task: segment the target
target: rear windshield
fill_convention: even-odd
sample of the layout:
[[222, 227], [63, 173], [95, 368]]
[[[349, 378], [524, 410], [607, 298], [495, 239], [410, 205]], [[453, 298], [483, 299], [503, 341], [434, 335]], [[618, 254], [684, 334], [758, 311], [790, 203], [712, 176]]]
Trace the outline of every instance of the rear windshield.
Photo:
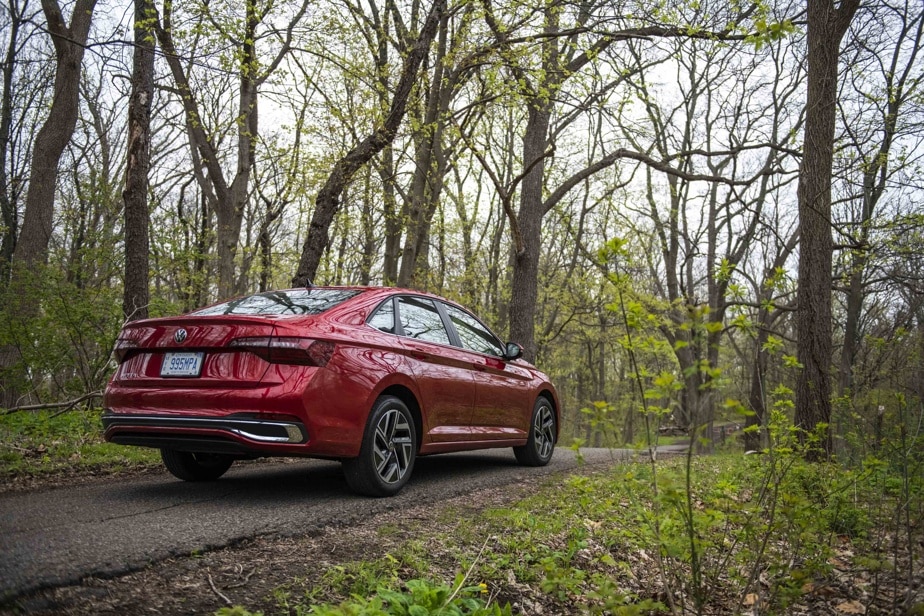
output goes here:
[[199, 316], [222, 315], [310, 315], [319, 314], [357, 295], [361, 291], [355, 290], [329, 289], [295, 289], [293, 290], [267, 292], [235, 299], [195, 311], [189, 314]]

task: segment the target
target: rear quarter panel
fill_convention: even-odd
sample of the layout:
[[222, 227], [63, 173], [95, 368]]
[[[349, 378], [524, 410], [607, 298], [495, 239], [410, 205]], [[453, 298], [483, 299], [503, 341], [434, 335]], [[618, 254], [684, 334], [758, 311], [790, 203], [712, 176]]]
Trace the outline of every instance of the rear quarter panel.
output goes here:
[[390, 346], [386, 337], [376, 330], [363, 327], [343, 327], [335, 325], [325, 332], [315, 329], [314, 334], [336, 343], [336, 351], [326, 368], [318, 371], [307, 384], [302, 395], [302, 403], [309, 428], [316, 436], [321, 448], [318, 453], [338, 457], [352, 457], [358, 454], [369, 413], [376, 399], [388, 388], [396, 385], [406, 388], [419, 400], [420, 394], [404, 355]]

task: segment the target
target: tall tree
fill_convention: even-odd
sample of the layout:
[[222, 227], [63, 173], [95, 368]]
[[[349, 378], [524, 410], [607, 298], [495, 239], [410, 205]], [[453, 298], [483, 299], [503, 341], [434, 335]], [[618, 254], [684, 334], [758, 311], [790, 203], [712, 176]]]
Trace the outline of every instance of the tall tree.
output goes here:
[[[413, 118], [415, 151], [414, 172], [408, 191], [406, 210], [407, 231], [397, 281], [398, 286], [419, 288], [427, 284], [422, 275], [428, 267], [428, 253], [430, 228], [444, 188], [447, 172], [458, 151], [455, 146], [459, 137], [447, 130], [452, 113], [451, 104], [471, 72], [471, 55], [462, 53], [464, 42], [470, 39], [474, 4], [468, 4], [453, 24], [447, 14], [441, 22], [434, 56], [431, 60], [433, 72], [425, 98], [425, 111]], [[462, 122], [457, 122], [458, 131], [463, 131]]]
[[[53, 226], [55, 196], [59, 162], [75, 130], [78, 117], [81, 67], [97, 0], [76, 0], [72, 10], [70, 25], [66, 21], [57, 0], [42, 0], [42, 7], [55, 53], [56, 63], [52, 103], [47, 118], [36, 136], [33, 148], [29, 182], [20, 234], [12, 255], [10, 285], [6, 310], [20, 318], [28, 318], [39, 310], [35, 302], [29, 300], [28, 285], [46, 263]], [[17, 345], [7, 344], [0, 347], [0, 384], [2, 388], [0, 406], [14, 406], [18, 401], [26, 369], [21, 362], [21, 352]]]
[[[535, 11], [542, 18], [539, 35], [517, 38], [511, 35], [512, 29], [497, 18], [488, 0], [484, 0], [486, 23], [496, 38], [501, 54], [521, 92], [526, 113], [526, 122], [522, 137], [519, 206], [517, 212], [507, 211], [513, 237], [512, 274], [509, 336], [524, 345], [524, 357], [531, 361], [536, 359], [535, 319], [538, 294], [538, 279], [543, 218], [571, 190], [589, 177], [625, 158], [634, 159], [673, 175], [686, 175], [683, 170], [673, 168], [663, 160], [656, 160], [641, 152], [617, 148], [569, 176], [556, 186], [547, 186], [548, 168], [555, 155], [557, 134], [579, 117], [574, 113], [559, 112], [567, 84], [609, 50], [614, 43], [649, 38], [743, 39], [731, 32], [737, 23], [746, 19], [757, 10], [757, 6], [710, 17], [720, 30], [711, 31], [702, 23], [692, 26], [662, 25], [614, 28], [603, 4], [592, 1], [578, 4], [569, 23], [562, 23], [568, 14], [555, 1], [549, 1]], [[538, 51], [525, 56], [536, 61], [539, 65], [528, 69], [512, 50], [524, 41], [533, 45], [538, 38]], [[624, 71], [614, 77], [608, 88], [614, 88], [630, 76], [632, 71]], [[722, 179], [703, 175], [693, 179]], [[552, 130], [557, 113], [562, 118]]]
[[[650, 138], [653, 155], [662, 160], [676, 160], [675, 166], [690, 174], [703, 167], [713, 176], [745, 177], [753, 175], [756, 181], [746, 189], [726, 189], [718, 184], [694, 183], [672, 174], [654, 186], [648, 169], [647, 214], [654, 226], [660, 260], [653, 274], [662, 308], [654, 308], [665, 316], [660, 329], [672, 348], [684, 383], [675, 420], [682, 429], [698, 429], [710, 425], [714, 416], [719, 361], [734, 274], [749, 255], [757, 229], [764, 223], [764, 208], [782, 184], [792, 181], [792, 176], [770, 170], [781, 168], [789, 136], [793, 128], [779, 111], [794, 96], [798, 84], [767, 78], [767, 63], [762, 55], [741, 54], [742, 46], [681, 39], [668, 42], [674, 49], [679, 95], [676, 99], [648, 83], [645, 70], [632, 80], [646, 108], [651, 127], [640, 134], [633, 121], [622, 128], [626, 139], [638, 150], [645, 149], [644, 141]], [[643, 51], [630, 46], [640, 59]], [[666, 183], [668, 190], [659, 190]]]
[[154, 65], [156, 9], [152, 0], [135, 0], [133, 70], [128, 115], [128, 144], [125, 185], [123, 191], [125, 231], [125, 275], [123, 301], [123, 312], [128, 321], [148, 317], [149, 289], [149, 240], [148, 236], [149, 218], [147, 193], [151, 154], [151, 114], [154, 92]]
[[[857, 28], [861, 32], [880, 27], [884, 34], [880, 41], [863, 41], [853, 47], [849, 63], [853, 67], [848, 92], [841, 96], [840, 106], [848, 142], [845, 170], [849, 182], [860, 187], [853, 197], [846, 225], [839, 230], [851, 245], [847, 255], [844, 341], [841, 349], [838, 385], [838, 396], [854, 393], [853, 367], [862, 341], [861, 319], [868, 292], [871, 262], [876, 251], [877, 227], [887, 189], [895, 187], [896, 177], [919, 162], [901, 152], [902, 142], [910, 133], [920, 130], [920, 113], [915, 113], [924, 83], [924, 48], [924, 4], [907, 0], [891, 4], [882, 2], [863, 14], [866, 22]], [[853, 177], [858, 169], [862, 173], [858, 181]]]
[[[840, 44], [860, 4], [859, 0], [843, 0], [836, 7], [834, 0], [808, 0], [807, 10], [808, 28], [807, 33], [808, 53], [806, 113], [803, 156], [797, 193], [800, 227], [800, 244], [796, 320], [798, 338], [797, 357], [801, 365], [796, 384], [795, 424], [802, 429], [801, 438], [808, 439], [808, 433], [823, 425], [830, 423], [832, 407], [832, 270], [833, 250], [831, 204], [832, 171]], [[811, 450], [809, 457], [815, 459], [831, 454], [832, 440], [830, 431], [825, 429], [820, 448]]]
[[16, 242], [19, 223], [18, 216], [18, 189], [12, 177], [10, 166], [12, 156], [13, 110], [15, 96], [14, 87], [14, 79], [24, 38], [23, 28], [30, 20], [28, 0], [9, 0], [6, 10], [9, 21], [6, 25], [8, 40], [7, 48], [2, 64], [2, 100], [0, 100], [0, 210], [2, 233], [0, 237], [0, 289], [8, 282], [9, 268]]
[[314, 279], [322, 257], [329, 244], [329, 229], [340, 206], [340, 197], [358, 170], [392, 142], [404, 118], [411, 93], [417, 79], [420, 67], [428, 53], [446, 7], [446, 0], [434, 0], [432, 7], [415, 41], [407, 53], [388, 113], [383, 122], [335, 164], [329, 176], [316, 197], [315, 207], [304, 244], [296, 273], [292, 280], [293, 286], [307, 286]]
[[70, 24], [67, 23], [57, 0], [42, 0], [42, 8], [46, 18], [48, 30], [55, 50], [56, 65], [53, 102], [47, 118], [36, 137], [31, 164], [31, 171], [21, 230], [13, 256], [14, 277], [34, 274], [37, 268], [46, 263], [51, 235], [58, 164], [76, 126], [79, 108], [79, 93], [81, 66], [92, 20], [96, 0], [77, 0], [73, 7]]
[[273, 30], [272, 35], [282, 40], [279, 50], [264, 67], [257, 54], [258, 31], [274, 3], [262, 6], [255, 0], [245, 0], [243, 19], [235, 16], [227, 26], [221, 24], [213, 12], [218, 9], [206, 2], [200, 7], [206, 18], [236, 50], [234, 56], [237, 67], [238, 90], [237, 113], [233, 123], [237, 135], [236, 162], [232, 180], [228, 181], [221, 163], [220, 150], [213, 135], [208, 134], [201, 111], [201, 94], [194, 90], [188, 65], [184, 66], [178, 51], [173, 30], [173, 0], [165, 0], [162, 20], [156, 27], [158, 40], [163, 50], [181, 98], [191, 145], [194, 164], [204, 166], [207, 173], [196, 176], [217, 217], [217, 241], [219, 268], [218, 296], [225, 297], [234, 294], [234, 261], [244, 216], [245, 206], [250, 194], [256, 144], [259, 134], [258, 111], [258, 91], [291, 50], [294, 29], [307, 10], [308, 0], [303, 0], [283, 32]]

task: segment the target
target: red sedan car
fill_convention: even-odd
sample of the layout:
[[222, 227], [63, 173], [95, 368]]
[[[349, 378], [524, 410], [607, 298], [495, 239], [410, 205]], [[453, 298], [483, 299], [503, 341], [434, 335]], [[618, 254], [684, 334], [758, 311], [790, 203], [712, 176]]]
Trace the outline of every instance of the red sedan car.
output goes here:
[[201, 309], [184, 316], [137, 321], [124, 326], [115, 348], [119, 365], [105, 393], [103, 424], [107, 442], [159, 448], [168, 471], [186, 481], [215, 480], [237, 459], [271, 456], [301, 456], [341, 460], [348, 484], [359, 494], [393, 496], [408, 481], [417, 455], [511, 446], [519, 463], [535, 466], [548, 464], [557, 441], [560, 407], [555, 389], [545, 374], [519, 358], [523, 349], [514, 343], [503, 344], [481, 321], [457, 304], [432, 295], [394, 288], [314, 287], [258, 293]]

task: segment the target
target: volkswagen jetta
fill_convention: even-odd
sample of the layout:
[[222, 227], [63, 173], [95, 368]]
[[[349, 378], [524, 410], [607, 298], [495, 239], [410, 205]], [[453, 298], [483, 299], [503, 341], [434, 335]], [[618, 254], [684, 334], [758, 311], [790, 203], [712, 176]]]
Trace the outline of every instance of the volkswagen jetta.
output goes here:
[[314, 287], [259, 293], [210, 306], [182, 316], [141, 320], [125, 325], [115, 346], [118, 367], [105, 392], [103, 424], [107, 442], [158, 448], [167, 470], [186, 481], [217, 480], [235, 460], [268, 456], [300, 456], [341, 460], [347, 483], [358, 493], [377, 496], [395, 495], [409, 480], [417, 455], [510, 446], [520, 464], [536, 466], [548, 464], [557, 440], [561, 412], [556, 392], [546, 375], [520, 358], [523, 349], [515, 343], [504, 343], [470, 312], [455, 303], [430, 294], [392, 288]]

